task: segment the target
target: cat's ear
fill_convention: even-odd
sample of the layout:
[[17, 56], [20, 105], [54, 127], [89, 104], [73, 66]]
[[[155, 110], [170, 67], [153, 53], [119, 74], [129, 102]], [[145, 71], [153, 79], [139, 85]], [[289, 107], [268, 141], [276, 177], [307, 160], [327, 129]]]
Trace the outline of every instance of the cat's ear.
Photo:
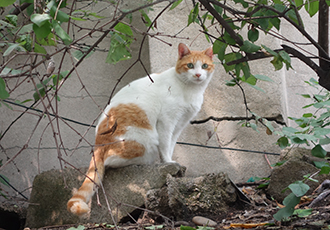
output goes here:
[[203, 51], [205, 55], [209, 56], [212, 60], [213, 56], [213, 47], [212, 46], [207, 49]]
[[185, 44], [181, 43], [180, 43], [178, 47], [179, 60], [180, 59], [181, 59], [185, 56], [191, 53], [190, 50]]

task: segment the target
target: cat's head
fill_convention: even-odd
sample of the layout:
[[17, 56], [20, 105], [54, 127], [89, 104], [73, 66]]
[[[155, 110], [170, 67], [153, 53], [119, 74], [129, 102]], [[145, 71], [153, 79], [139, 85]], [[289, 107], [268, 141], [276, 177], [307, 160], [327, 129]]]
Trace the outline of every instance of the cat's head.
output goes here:
[[211, 47], [203, 51], [191, 51], [184, 43], [180, 43], [178, 47], [178, 60], [176, 66], [176, 72], [180, 74], [180, 79], [187, 83], [189, 82], [197, 84], [202, 84], [209, 81], [212, 76], [214, 69], [214, 65], [212, 59], [213, 55], [213, 51]]

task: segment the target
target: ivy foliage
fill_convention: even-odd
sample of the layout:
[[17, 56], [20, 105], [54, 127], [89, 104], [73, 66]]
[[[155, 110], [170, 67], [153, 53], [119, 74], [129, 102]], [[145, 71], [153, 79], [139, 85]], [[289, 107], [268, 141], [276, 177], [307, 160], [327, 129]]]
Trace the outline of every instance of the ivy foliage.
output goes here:
[[[81, 27], [76, 23], [87, 21], [104, 20], [108, 19], [95, 12], [82, 8], [73, 9], [70, 3], [65, 0], [44, 0], [37, 4], [36, 9], [33, 0], [20, 0], [20, 6], [27, 4], [28, 7], [23, 12], [28, 20], [19, 19], [17, 13], [13, 13], [15, 8], [12, 5], [14, 1], [9, 0], [5, 0], [0, 2], [0, 7], [9, 7], [8, 13], [4, 18], [0, 19], [0, 51], [6, 60], [14, 59], [16, 54], [35, 54], [43, 58], [45, 62], [49, 59], [49, 55], [54, 55], [47, 51], [49, 47], [61, 47], [66, 46], [67, 50], [70, 50], [75, 60], [80, 61], [91, 56], [95, 53], [95, 49], [92, 45], [86, 44], [81, 45], [78, 39], [68, 34], [66, 27], [70, 22]], [[126, 60], [132, 58], [130, 46], [134, 40], [134, 35], [131, 27], [132, 19], [131, 13], [127, 13], [123, 11], [121, 15], [126, 15], [121, 20], [113, 23], [113, 28], [109, 29], [102, 28], [99, 30], [110, 37], [110, 44], [108, 44], [106, 63], [115, 64], [120, 61]], [[37, 101], [44, 97], [49, 91], [55, 92], [59, 83], [69, 77], [68, 70], [61, 70], [57, 74], [49, 76], [34, 85], [35, 91], [32, 96], [35, 101]], [[3, 100], [9, 98], [10, 94], [4, 76], [8, 77], [13, 76], [24, 76], [29, 75], [30, 71], [22, 68], [14, 68], [9, 65], [5, 65], [0, 68], [0, 104], [5, 104]], [[147, 27], [153, 25], [147, 13], [149, 9], [141, 7], [140, 13]], [[90, 36], [94, 32], [91, 28]], [[31, 98], [25, 101], [30, 101]], [[56, 85], [54, 79], [57, 81]]]
[[[214, 41], [213, 49], [224, 68], [234, 78], [226, 83], [227, 86], [236, 86], [244, 83], [258, 90], [264, 91], [256, 85], [259, 80], [272, 81], [266, 76], [256, 74], [250, 69], [249, 61], [268, 57], [275, 71], [285, 68], [287, 70], [291, 69], [291, 57], [293, 56], [305, 62], [308, 58], [296, 50], [284, 45], [275, 49], [264, 44], [260, 41], [261, 34], [270, 37], [281, 39], [280, 33], [281, 25], [285, 21], [304, 36], [316, 47], [321, 50], [320, 45], [309, 36], [304, 27], [304, 23], [300, 15], [301, 11], [306, 11], [312, 18], [319, 10], [320, 1], [300, 0], [276, 0], [272, 1], [262, 0], [247, 1], [243, 0], [234, 0], [235, 7], [225, 1], [206, 0], [199, 0], [191, 11], [188, 17], [188, 26], [193, 23], [199, 24], [203, 29], [206, 39]], [[330, 167], [326, 157], [327, 153], [323, 146], [330, 143], [330, 96], [329, 91], [323, 89], [319, 93], [311, 95], [302, 93], [302, 97], [314, 101], [303, 108], [313, 108], [315, 113], [305, 112], [300, 118], [288, 117], [297, 125], [293, 127], [284, 127], [280, 130], [275, 130], [270, 122], [249, 110], [246, 105], [247, 110], [255, 117], [255, 123], [245, 121], [243, 125], [257, 130], [257, 123], [261, 122], [267, 129], [267, 134], [280, 135], [277, 144], [282, 148], [303, 144], [312, 147], [312, 155], [324, 159], [324, 161], [313, 163], [320, 170], [318, 174], [329, 174]], [[287, 189], [292, 192], [283, 200], [283, 207], [273, 216], [277, 220], [284, 220], [293, 215], [305, 215], [311, 211], [295, 210], [295, 207], [310, 188], [304, 181], [313, 179], [306, 175], [303, 180], [290, 184]], [[318, 82], [313, 78], [306, 84], [318, 90], [321, 88]], [[216, 34], [210, 29], [216, 22], [221, 25]], [[307, 64], [315, 71], [317, 65]], [[302, 45], [291, 42], [296, 48]], [[330, 1], [326, 1], [326, 5], [330, 6]]]

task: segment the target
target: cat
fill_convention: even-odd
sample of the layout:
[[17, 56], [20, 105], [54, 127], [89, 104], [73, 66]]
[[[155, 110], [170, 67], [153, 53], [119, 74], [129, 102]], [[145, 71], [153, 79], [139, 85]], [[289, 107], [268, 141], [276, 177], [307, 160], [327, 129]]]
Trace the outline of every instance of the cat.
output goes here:
[[180, 43], [178, 47], [178, 58], [176, 66], [158, 74], [153, 74], [132, 82], [120, 90], [112, 99], [101, 116], [97, 125], [94, 152], [86, 177], [82, 185], [68, 202], [67, 207], [71, 213], [80, 216], [90, 211], [87, 204], [94, 194], [94, 184], [99, 185], [104, 175], [105, 167], [122, 167], [134, 164], [151, 164], [160, 158], [161, 162], [174, 162], [172, 156], [176, 142], [183, 129], [201, 108], [203, 101], [203, 94], [211, 79], [214, 71], [212, 46], [204, 51], [191, 51], [185, 44]]

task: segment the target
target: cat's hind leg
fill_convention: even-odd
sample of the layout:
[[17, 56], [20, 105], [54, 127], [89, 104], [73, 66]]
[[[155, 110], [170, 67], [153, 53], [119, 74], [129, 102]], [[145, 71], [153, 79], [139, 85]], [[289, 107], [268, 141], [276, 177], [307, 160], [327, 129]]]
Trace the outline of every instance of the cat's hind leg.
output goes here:
[[83, 183], [79, 189], [74, 194], [70, 200], [68, 201], [67, 206], [68, 211], [76, 215], [81, 216], [90, 211], [90, 207], [89, 209], [88, 203], [92, 197], [95, 192], [94, 189], [95, 186], [100, 184], [104, 174], [104, 163], [102, 155], [104, 155], [99, 152], [103, 149], [101, 148], [95, 150], [94, 156], [92, 157], [89, 168], [87, 172], [86, 177]]

